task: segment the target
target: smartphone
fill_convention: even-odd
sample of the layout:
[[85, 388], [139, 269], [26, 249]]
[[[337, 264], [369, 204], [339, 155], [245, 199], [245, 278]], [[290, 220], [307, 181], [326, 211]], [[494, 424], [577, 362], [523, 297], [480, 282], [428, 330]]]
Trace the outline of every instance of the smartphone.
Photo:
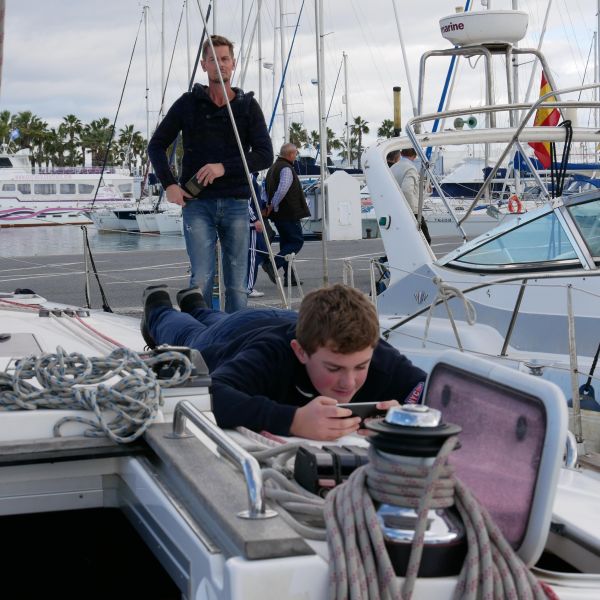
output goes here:
[[363, 419], [370, 417], [385, 415], [387, 411], [383, 410], [377, 408], [377, 402], [361, 402], [357, 403], [341, 403], [337, 405], [338, 407], [351, 409], [353, 416], [361, 417]]
[[193, 175], [187, 182], [183, 188], [194, 197], [198, 196], [204, 188], [204, 185], [197, 180], [196, 175]]

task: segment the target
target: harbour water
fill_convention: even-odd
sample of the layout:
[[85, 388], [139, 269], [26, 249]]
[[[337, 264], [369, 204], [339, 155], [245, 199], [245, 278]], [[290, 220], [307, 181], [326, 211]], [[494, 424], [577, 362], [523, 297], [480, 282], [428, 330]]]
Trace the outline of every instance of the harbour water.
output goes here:
[[[83, 252], [83, 232], [81, 226], [56, 225], [45, 227], [28, 227], [0, 228], [0, 257], [64, 255], [71, 254], [79, 254]], [[176, 235], [142, 234], [138, 232], [100, 232], [92, 225], [86, 226], [90, 246], [93, 252], [105, 253], [110, 252], [140, 251], [180, 250], [185, 248], [184, 236]]]

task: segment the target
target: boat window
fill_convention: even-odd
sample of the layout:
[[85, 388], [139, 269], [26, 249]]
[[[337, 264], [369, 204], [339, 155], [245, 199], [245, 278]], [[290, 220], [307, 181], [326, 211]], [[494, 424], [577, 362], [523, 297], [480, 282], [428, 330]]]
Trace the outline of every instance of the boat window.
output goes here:
[[118, 189], [122, 192], [132, 192], [132, 184], [130, 183], [126, 183], [128, 184], [120, 184], [118, 185]]
[[74, 184], [66, 184], [61, 183], [60, 186], [60, 194], [75, 194], [76, 192], [76, 185]]
[[600, 209], [600, 199], [593, 201], [568, 207], [568, 209], [572, 216], [586, 242], [593, 257], [600, 257], [600, 219], [599, 215]]
[[79, 193], [81, 194], [92, 193], [94, 190], [95, 186], [91, 184], [80, 184], [78, 185]]
[[552, 212], [508, 232], [476, 248], [456, 259], [456, 262], [484, 265], [512, 265], [538, 263], [561, 260], [570, 260], [578, 258], [576, 253], [553, 212]]
[[56, 185], [52, 184], [36, 183], [34, 186], [34, 193], [42, 195], [49, 195], [56, 194]]
[[13, 165], [8, 157], [0, 157], [0, 168], [12, 168]]
[[18, 184], [17, 187], [18, 191], [22, 194], [31, 194], [31, 185], [28, 183], [21, 183], [23, 184]]
[[3, 184], [2, 189], [4, 191], [15, 191], [16, 189], [16, 185], [11, 183], [12, 184]]

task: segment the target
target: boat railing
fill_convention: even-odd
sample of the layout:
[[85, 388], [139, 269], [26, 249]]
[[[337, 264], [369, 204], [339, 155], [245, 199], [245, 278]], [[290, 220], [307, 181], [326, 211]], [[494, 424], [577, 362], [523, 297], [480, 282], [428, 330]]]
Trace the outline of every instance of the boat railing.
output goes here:
[[246, 483], [249, 505], [249, 510], [238, 513], [238, 517], [250, 519], [262, 519], [276, 516], [276, 512], [266, 508], [263, 482], [261, 469], [258, 461], [199, 410], [190, 401], [182, 401], [177, 404], [174, 412], [172, 437], [177, 438], [189, 437], [184, 427], [187, 419], [202, 431], [201, 432], [214, 442], [221, 451], [231, 460], [241, 467]]
[[[587, 85], [555, 90], [542, 96], [532, 103], [516, 103], [482, 106], [475, 109], [477, 113], [494, 114], [504, 112], [526, 111], [517, 128], [471, 203], [469, 209], [459, 218], [455, 214], [427, 155], [419, 140], [419, 135], [431, 146], [435, 134], [417, 134], [416, 130], [421, 123], [438, 119], [445, 119], [474, 113], [473, 107], [468, 107], [450, 110], [439, 113], [431, 113], [414, 117], [409, 120], [405, 127], [406, 134], [420, 159], [422, 171], [426, 172], [428, 177], [465, 241], [466, 235], [462, 225], [486, 191], [512, 148], [516, 145], [541, 189], [548, 195], [547, 189], [530, 159], [526, 154], [519, 138], [531, 116], [540, 108], [578, 109], [585, 108], [600, 108], [600, 102], [588, 101], [547, 101], [552, 97], [593, 89], [600, 88], [600, 84], [587, 84]], [[419, 219], [422, 211], [422, 198], [419, 198]], [[477, 130], [472, 130], [473, 137], [477, 136]], [[481, 143], [489, 143], [493, 140], [486, 140]]]
[[109, 174], [118, 174], [125, 173], [127, 170], [117, 167], [106, 167], [103, 171], [102, 167], [54, 167], [50, 168], [40, 168], [36, 170], [37, 174], [51, 175], [62, 174], [88, 174], [92, 175]]

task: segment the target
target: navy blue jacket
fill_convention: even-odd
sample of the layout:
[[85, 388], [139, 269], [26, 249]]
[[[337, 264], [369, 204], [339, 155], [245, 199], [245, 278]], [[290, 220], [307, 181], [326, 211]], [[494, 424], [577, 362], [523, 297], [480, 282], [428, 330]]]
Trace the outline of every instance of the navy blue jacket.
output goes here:
[[[256, 431], [265, 430], [275, 434], [288, 435], [296, 409], [306, 404], [319, 394], [312, 384], [304, 366], [297, 359], [290, 345], [291, 340], [295, 338], [295, 324], [265, 325], [254, 324], [251, 330], [239, 331], [235, 338], [225, 343], [211, 346], [201, 352], [211, 372], [213, 409], [218, 425], [224, 428], [243, 426]], [[368, 402], [395, 399], [402, 403], [418, 383], [425, 380], [426, 374], [385, 341], [380, 340], [374, 352], [365, 383], [353, 398], [352, 402]]]
[[[199, 196], [203, 198], [221, 198], [225, 197], [248, 198], [250, 193], [234, 132], [226, 105], [222, 107], [216, 106], [209, 97], [207, 85], [195, 84], [192, 92], [184, 93], [172, 106], [157, 128], [148, 145], [149, 156], [156, 173], [164, 188], [177, 182], [169, 166], [166, 151], [181, 131], [184, 154], [180, 181], [183, 186], [203, 165], [210, 163], [223, 163], [226, 173], [204, 189]], [[251, 92], [245, 94], [240, 88], [233, 88], [236, 95], [230, 104], [239, 133], [250, 172], [260, 171], [269, 167], [273, 161], [272, 145], [261, 109]]]

